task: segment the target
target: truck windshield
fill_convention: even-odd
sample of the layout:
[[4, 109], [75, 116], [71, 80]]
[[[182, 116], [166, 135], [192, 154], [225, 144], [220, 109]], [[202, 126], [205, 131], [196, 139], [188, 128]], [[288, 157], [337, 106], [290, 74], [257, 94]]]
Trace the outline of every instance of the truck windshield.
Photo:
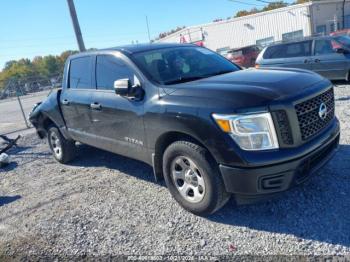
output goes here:
[[131, 58], [134, 62], [147, 77], [160, 84], [167, 85], [182, 83], [196, 80], [227, 73], [238, 71], [240, 68], [216, 53], [204, 48], [198, 47], [179, 47], [175, 48], [166, 48], [132, 54]]

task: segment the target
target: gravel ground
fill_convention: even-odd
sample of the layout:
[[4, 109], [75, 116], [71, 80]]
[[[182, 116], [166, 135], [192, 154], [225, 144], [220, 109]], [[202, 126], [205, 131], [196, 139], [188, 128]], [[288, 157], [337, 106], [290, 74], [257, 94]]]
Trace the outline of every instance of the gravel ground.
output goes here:
[[39, 140], [34, 134], [25, 136], [20, 142], [20, 146], [10, 152], [13, 162], [7, 168], [0, 171], [0, 255], [48, 255], [89, 256], [112, 255], [257, 255], [350, 255], [350, 112], [350, 87], [341, 83], [336, 83], [336, 106], [342, 129], [341, 144], [337, 154], [317, 175], [301, 186], [282, 194], [279, 198], [258, 204], [236, 207], [232, 200], [221, 211], [209, 217], [203, 218], [184, 211], [171, 197], [163, 183], [159, 184], [154, 183], [151, 168], [145, 164], [86, 146], [79, 146], [80, 155], [71, 165], [61, 165], [54, 161], [49, 152], [47, 143]]

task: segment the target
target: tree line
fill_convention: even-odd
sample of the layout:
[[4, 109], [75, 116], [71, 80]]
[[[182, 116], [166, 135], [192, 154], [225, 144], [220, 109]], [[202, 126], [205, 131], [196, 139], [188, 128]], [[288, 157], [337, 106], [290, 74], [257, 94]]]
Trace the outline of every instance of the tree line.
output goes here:
[[[261, 9], [255, 8], [253, 8], [249, 10], [241, 10], [237, 12], [234, 16], [235, 18], [249, 15], [272, 10], [289, 6], [289, 4], [283, 1], [275, 1], [277, 2], [272, 2], [267, 5]], [[297, 0], [297, 1], [291, 4], [292, 5], [296, 4], [300, 4], [308, 2], [311, 2], [308, 0]], [[313, 0], [316, 1], [323, 1], [321, 0]]]
[[59, 55], [53, 56], [55, 55], [39, 56], [35, 57], [31, 60], [25, 58], [17, 60], [7, 61], [3, 69], [0, 73], [0, 90], [6, 87], [6, 85], [11, 78], [18, 81], [29, 79], [37, 79], [39, 78], [50, 79], [50, 77], [55, 76], [62, 74], [63, 70], [64, 64], [69, 55], [73, 54], [79, 51], [73, 51], [69, 50], [65, 51]]

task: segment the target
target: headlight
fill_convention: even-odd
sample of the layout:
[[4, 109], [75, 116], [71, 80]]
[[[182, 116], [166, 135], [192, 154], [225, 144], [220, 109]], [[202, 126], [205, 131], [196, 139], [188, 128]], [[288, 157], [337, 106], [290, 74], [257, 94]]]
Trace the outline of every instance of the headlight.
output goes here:
[[234, 140], [242, 149], [247, 150], [264, 150], [280, 148], [279, 147], [275, 129], [270, 112], [265, 113], [248, 114], [240, 115], [225, 115], [213, 114], [213, 117], [219, 126], [224, 132], [229, 133]]

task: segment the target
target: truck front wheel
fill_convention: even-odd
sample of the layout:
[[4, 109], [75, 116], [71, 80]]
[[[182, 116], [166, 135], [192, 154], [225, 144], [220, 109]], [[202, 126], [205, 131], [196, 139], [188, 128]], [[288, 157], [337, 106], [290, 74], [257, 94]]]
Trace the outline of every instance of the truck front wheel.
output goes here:
[[187, 141], [177, 141], [170, 145], [165, 151], [163, 157], [163, 169], [165, 181], [168, 188], [173, 197], [182, 207], [191, 212], [198, 215], [207, 215], [213, 213], [222, 207], [230, 199], [230, 194], [225, 191], [225, 187], [218, 169], [217, 165], [210, 155], [208, 151], [204, 148], [195, 143]]
[[75, 156], [75, 154], [76, 150], [74, 141], [70, 141], [64, 138], [56, 126], [51, 126], [48, 130], [48, 142], [51, 150], [55, 159], [59, 162], [63, 164], [67, 163], [72, 160]]

